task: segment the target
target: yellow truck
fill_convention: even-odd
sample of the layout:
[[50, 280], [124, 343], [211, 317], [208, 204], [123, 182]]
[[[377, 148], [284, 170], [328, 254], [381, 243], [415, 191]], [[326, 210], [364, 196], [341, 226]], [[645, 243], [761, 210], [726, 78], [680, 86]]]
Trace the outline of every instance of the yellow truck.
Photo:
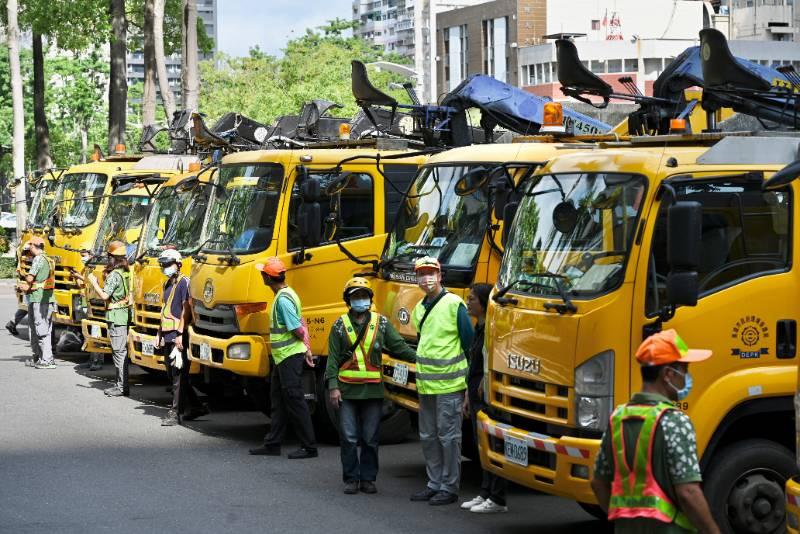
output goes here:
[[[310, 334], [312, 350], [316, 356], [326, 356], [328, 328], [346, 310], [341, 294], [346, 279], [369, 268], [353, 261], [350, 256], [366, 263], [377, 261], [389, 227], [408, 185], [425, 157], [379, 146], [375, 148], [306, 148], [294, 150], [267, 150], [232, 154], [223, 158], [205, 223], [204, 244], [194, 258], [191, 280], [194, 320], [190, 328], [190, 359], [203, 367], [206, 380], [244, 379], [246, 392], [265, 411], [270, 367], [268, 348], [268, 309], [273, 296], [253, 266], [268, 256], [278, 256], [288, 265], [287, 282], [299, 293]], [[316, 370], [306, 369], [306, 391], [321, 432], [336, 433], [329, 417], [323, 378], [324, 362], [318, 363]], [[377, 166], [375, 158], [379, 153], [382, 159]]]
[[694, 420], [706, 495], [724, 532], [776, 532], [784, 522], [784, 483], [798, 471], [793, 455], [792, 404], [796, 380], [796, 330], [791, 299], [784, 298], [798, 285], [792, 271], [798, 260], [798, 247], [792, 243], [793, 220], [799, 215], [796, 183], [769, 191], [761, 190], [765, 180], [800, 154], [800, 138], [707, 134], [638, 138], [554, 157], [533, 179], [524, 184], [487, 316], [485, 400], [489, 407], [478, 416], [481, 463], [488, 471], [524, 486], [577, 501], [594, 513], [598, 513], [590, 486], [593, 461], [612, 409], [642, 387], [634, 351], [644, 337], [663, 328], [676, 328], [691, 345], [714, 350], [712, 359], [693, 369], [694, 387], [689, 397], [677, 405]]
[[[167, 247], [174, 247], [184, 257], [181, 270], [184, 275], [189, 276], [193, 262], [192, 256], [203, 243], [203, 226], [212, 190], [211, 183], [216, 179], [216, 168], [209, 168], [172, 177], [164, 183], [155, 197], [140, 238], [137, 258], [132, 267], [135, 280], [133, 321], [129, 336], [129, 356], [132, 362], [148, 371], [165, 373], [163, 349], [154, 347], [154, 339], [158, 329], [162, 304], [162, 295], [165, 278], [157, 261], [158, 255]], [[193, 362], [191, 371], [196, 373], [201, 367]]]

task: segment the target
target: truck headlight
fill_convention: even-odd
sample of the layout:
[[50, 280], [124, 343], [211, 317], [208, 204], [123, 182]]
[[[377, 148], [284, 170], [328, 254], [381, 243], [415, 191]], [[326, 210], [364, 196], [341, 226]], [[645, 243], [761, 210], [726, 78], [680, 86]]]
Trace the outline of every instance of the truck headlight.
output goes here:
[[614, 381], [614, 351], [605, 351], [587, 360], [575, 369], [575, 422], [579, 428], [602, 431], [606, 429], [614, 403], [613, 395]]
[[250, 359], [250, 345], [246, 343], [237, 343], [229, 346], [227, 351], [227, 355], [228, 359], [237, 360], [246, 360]]
[[78, 294], [72, 296], [72, 312], [74, 321], [79, 321], [83, 319], [88, 317], [87, 309], [83, 305], [83, 300], [82, 295]]

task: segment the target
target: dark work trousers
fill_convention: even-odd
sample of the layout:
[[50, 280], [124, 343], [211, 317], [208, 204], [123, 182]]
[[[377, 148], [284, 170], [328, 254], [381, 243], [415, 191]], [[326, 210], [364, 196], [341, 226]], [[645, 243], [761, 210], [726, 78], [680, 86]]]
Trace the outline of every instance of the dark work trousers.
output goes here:
[[316, 449], [314, 432], [309, 409], [304, 397], [302, 378], [304, 358], [304, 353], [290, 356], [277, 365], [272, 366], [270, 385], [271, 413], [270, 429], [264, 439], [265, 446], [280, 446], [285, 434], [287, 426], [290, 420], [302, 447], [308, 449]]
[[17, 309], [14, 316], [13, 323], [16, 326], [18, 326], [28, 314], [27, 310], [23, 309]]
[[[172, 366], [172, 361], [169, 357], [175, 345], [174, 341], [164, 342], [164, 360], [172, 386], [172, 390], [173, 398], [171, 407], [176, 413], [181, 414], [192, 408], [199, 407], [200, 403], [194, 390], [190, 383], [190, 376], [189, 374], [190, 362], [184, 349], [181, 354], [183, 364], [180, 370]], [[187, 347], [188, 340], [184, 338], [184, 347]]]
[[[496, 504], [502, 506], [506, 506], [506, 491], [507, 483], [505, 479], [496, 476], [481, 468], [482, 477], [479, 495], [485, 499], [490, 499]], [[477, 413], [486, 406], [480, 398], [474, 398], [470, 394], [470, 416], [473, 434], [476, 444], [476, 451], [478, 447]]]
[[[379, 431], [382, 412], [383, 399], [359, 399], [355, 400], [343, 399], [339, 409], [340, 427], [340, 450], [344, 482], [365, 481], [376, 481], [378, 470], [378, 459]], [[358, 450], [359, 442], [361, 446], [360, 455]]]

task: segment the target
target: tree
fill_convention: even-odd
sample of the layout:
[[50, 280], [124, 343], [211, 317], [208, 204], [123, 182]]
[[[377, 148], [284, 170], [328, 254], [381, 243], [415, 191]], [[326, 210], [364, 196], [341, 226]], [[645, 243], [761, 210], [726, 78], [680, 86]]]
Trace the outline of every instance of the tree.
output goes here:
[[145, 0], [144, 7], [143, 46], [144, 72], [144, 80], [142, 92], [142, 128], [156, 124], [156, 107], [157, 103], [156, 80], [156, 63], [155, 40], [155, 31], [154, 27], [155, 19], [155, 0]]
[[50, 151], [50, 136], [45, 108], [45, 91], [43, 41], [41, 33], [34, 33], [32, 45], [33, 57], [33, 86], [34, 118], [36, 145], [36, 156], [37, 168], [42, 171], [53, 167], [53, 163]]
[[19, 180], [15, 193], [18, 236], [22, 233], [27, 217], [24, 169], [24, 109], [22, 83], [20, 64], [19, 44], [18, 9], [17, 0], [7, 0], [7, 26], [6, 30], [9, 53], [9, 62], [11, 74], [11, 84], [13, 115], [13, 138], [12, 143], [13, 177]]
[[154, 38], [156, 67], [161, 97], [166, 115], [168, 124], [170, 123], [175, 111], [174, 97], [170, 87], [167, 73], [164, 44], [164, 22], [165, 6], [166, 0], [154, 0], [153, 32]]
[[183, 25], [182, 76], [182, 106], [184, 110], [196, 111], [198, 106], [199, 82], [198, 53], [198, 21], [196, 0], [183, 0]]
[[125, 136], [127, 105], [127, 71], [126, 60], [127, 46], [126, 42], [127, 36], [127, 19], [125, 11], [125, 0], [110, 0], [110, 16], [112, 31], [110, 42], [110, 69], [109, 92], [108, 137], [109, 153], [114, 150], [115, 145], [125, 143]]

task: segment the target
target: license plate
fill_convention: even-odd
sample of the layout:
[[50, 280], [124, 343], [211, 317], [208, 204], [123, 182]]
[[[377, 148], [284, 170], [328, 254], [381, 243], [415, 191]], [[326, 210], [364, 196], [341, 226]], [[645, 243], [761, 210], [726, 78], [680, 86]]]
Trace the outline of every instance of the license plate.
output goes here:
[[94, 338], [100, 338], [101, 336], [101, 328], [97, 325], [90, 325], [90, 336]]
[[149, 356], [153, 356], [155, 351], [155, 347], [153, 342], [149, 341], [142, 340], [142, 354], [145, 355]]
[[406, 385], [408, 380], [408, 366], [404, 364], [397, 364], [394, 368], [392, 378], [394, 382], [400, 385]]
[[206, 343], [201, 343], [199, 347], [199, 356], [200, 360], [209, 361], [211, 358], [211, 346]]
[[523, 466], [528, 466], [528, 446], [526, 441], [506, 435], [504, 442], [504, 454], [507, 461]]

